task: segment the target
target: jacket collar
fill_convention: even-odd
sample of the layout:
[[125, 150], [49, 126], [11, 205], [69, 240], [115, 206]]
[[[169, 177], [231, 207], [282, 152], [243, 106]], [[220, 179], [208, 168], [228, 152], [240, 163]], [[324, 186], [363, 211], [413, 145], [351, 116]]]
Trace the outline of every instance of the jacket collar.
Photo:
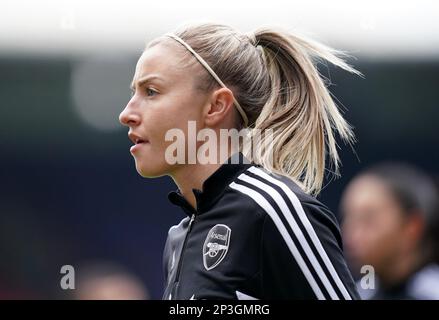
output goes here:
[[226, 161], [210, 176], [203, 182], [202, 190], [196, 189], [192, 189], [196, 199], [197, 206], [197, 210], [195, 210], [178, 189], [169, 193], [168, 196], [169, 201], [173, 204], [181, 207], [189, 216], [193, 214], [200, 214], [210, 209], [213, 204], [219, 199], [229, 184], [241, 173], [251, 166], [252, 164], [242, 153], [238, 152], [233, 155]]

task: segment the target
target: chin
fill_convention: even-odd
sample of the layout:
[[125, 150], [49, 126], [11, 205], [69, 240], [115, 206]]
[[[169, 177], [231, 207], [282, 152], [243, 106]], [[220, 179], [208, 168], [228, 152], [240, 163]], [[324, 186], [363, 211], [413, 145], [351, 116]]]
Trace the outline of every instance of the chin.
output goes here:
[[160, 177], [166, 175], [166, 170], [162, 167], [164, 166], [156, 165], [156, 166], [152, 163], [144, 164], [146, 163], [140, 163], [136, 160], [136, 169], [138, 173], [138, 174], [144, 178], [153, 178]]

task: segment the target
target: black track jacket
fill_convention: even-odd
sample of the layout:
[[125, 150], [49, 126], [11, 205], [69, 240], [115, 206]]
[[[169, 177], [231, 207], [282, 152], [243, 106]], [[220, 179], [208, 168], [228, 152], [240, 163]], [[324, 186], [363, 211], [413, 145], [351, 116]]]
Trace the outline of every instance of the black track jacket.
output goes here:
[[[267, 172], [262, 167], [251, 164], [241, 153], [237, 153], [224, 164], [204, 182], [202, 191], [194, 189], [197, 205], [197, 211], [192, 207], [178, 190], [168, 195], [170, 201], [183, 209], [187, 216], [177, 225], [170, 228], [164, 251], [165, 289], [163, 299], [359, 299], [358, 294], [342, 253], [342, 242], [337, 221], [328, 208], [311, 196], [305, 193], [289, 178]], [[229, 164], [233, 161], [239, 160], [239, 164]]]

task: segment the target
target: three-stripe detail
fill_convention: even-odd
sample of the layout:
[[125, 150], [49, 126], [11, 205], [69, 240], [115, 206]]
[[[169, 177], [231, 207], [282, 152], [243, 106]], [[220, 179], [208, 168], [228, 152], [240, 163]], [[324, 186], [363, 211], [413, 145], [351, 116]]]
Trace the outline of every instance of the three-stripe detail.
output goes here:
[[283, 182], [272, 177], [262, 170], [256, 167], [250, 167], [247, 171], [241, 174], [236, 181], [230, 184], [230, 187], [252, 198], [271, 218], [285, 242], [311, 288], [318, 299], [323, 300], [327, 297], [334, 299], [352, 299], [335, 269], [324, 248], [305, 212], [299, 200], [292, 190]]

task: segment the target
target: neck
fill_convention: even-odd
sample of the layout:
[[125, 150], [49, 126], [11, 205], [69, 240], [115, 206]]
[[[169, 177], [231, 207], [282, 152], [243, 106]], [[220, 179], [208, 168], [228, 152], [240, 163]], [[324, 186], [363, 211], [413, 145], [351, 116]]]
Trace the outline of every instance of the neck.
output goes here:
[[[181, 193], [185, 198], [192, 206], [193, 208], [197, 209], [196, 199], [192, 189], [202, 190], [203, 185], [204, 181], [214, 173], [233, 153], [229, 150], [228, 154], [224, 158], [218, 159], [219, 161], [213, 164], [202, 164], [198, 163], [194, 164], [187, 164], [182, 166], [177, 169], [170, 175], [176, 184]], [[219, 150], [217, 154], [219, 155]]]
[[415, 252], [410, 253], [402, 255], [396, 262], [391, 264], [391, 269], [381, 272], [380, 279], [384, 287], [391, 287], [398, 284], [403, 282], [411, 276], [419, 267], [422, 261], [421, 257]]

